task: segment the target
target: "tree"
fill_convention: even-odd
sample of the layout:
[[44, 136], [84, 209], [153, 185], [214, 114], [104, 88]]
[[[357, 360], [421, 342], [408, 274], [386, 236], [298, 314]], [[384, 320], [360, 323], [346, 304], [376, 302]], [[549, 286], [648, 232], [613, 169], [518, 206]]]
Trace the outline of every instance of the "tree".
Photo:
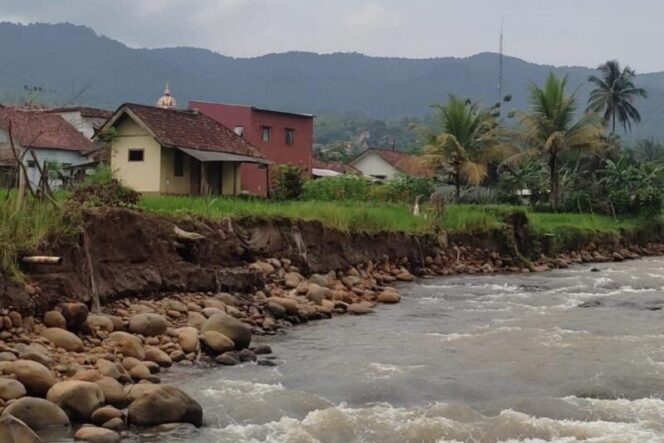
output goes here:
[[647, 93], [645, 89], [636, 87], [634, 83], [635, 71], [628, 66], [621, 69], [620, 63], [614, 59], [605, 63], [598, 68], [602, 76], [591, 75], [588, 80], [596, 86], [592, 91], [588, 100], [587, 112], [597, 112], [603, 114], [604, 121], [607, 126], [611, 123], [611, 134], [616, 132], [616, 122], [620, 123], [625, 131], [631, 130], [632, 122], [639, 123], [641, 119], [641, 115], [633, 103], [637, 97], [647, 98]]
[[424, 149], [425, 158], [437, 169], [448, 168], [454, 181], [456, 192], [456, 200], [460, 201], [460, 191], [462, 180], [472, 185], [479, 185], [487, 175], [487, 163], [498, 155], [499, 149], [498, 124], [495, 116], [491, 110], [480, 108], [478, 104], [451, 94], [445, 105], [437, 105], [442, 125], [442, 133], [436, 136], [432, 136], [430, 142]]
[[555, 74], [550, 73], [542, 88], [534, 84], [530, 84], [530, 96], [531, 108], [530, 112], [520, 113], [520, 128], [515, 134], [515, 140], [523, 145], [522, 151], [509, 160], [514, 161], [524, 158], [538, 156], [544, 157], [548, 164], [550, 179], [550, 203], [553, 208], [557, 208], [560, 203], [560, 178], [561, 156], [566, 153], [587, 150], [592, 150], [603, 147], [601, 119], [595, 114], [586, 114], [577, 120], [576, 113], [577, 108], [574, 94], [566, 95], [565, 91], [568, 81], [567, 76], [560, 80]]

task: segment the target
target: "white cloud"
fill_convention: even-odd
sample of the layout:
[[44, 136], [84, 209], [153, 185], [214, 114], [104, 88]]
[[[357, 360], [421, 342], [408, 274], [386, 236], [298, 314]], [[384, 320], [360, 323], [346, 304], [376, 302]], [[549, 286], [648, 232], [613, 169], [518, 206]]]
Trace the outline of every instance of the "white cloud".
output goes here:
[[376, 31], [394, 28], [398, 27], [401, 23], [401, 18], [398, 12], [391, 10], [376, 2], [364, 3], [360, 8], [343, 18], [344, 24], [351, 28], [368, 31]]

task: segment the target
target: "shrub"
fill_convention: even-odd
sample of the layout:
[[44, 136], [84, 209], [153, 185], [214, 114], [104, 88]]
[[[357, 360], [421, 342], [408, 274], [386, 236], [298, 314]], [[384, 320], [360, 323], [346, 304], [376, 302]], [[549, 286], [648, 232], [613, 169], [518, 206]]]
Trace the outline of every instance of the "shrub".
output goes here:
[[324, 177], [319, 179], [306, 182], [303, 190], [302, 199], [307, 200], [331, 201], [340, 200], [368, 200], [373, 193], [376, 186], [371, 180], [365, 177], [352, 175], [340, 175], [333, 177]]
[[140, 198], [140, 194], [132, 189], [126, 187], [114, 178], [110, 168], [106, 166], [100, 166], [79, 185], [75, 188], [70, 200], [81, 205], [93, 207], [112, 206], [120, 207], [135, 206], [138, 202]]
[[304, 181], [303, 176], [303, 171], [298, 167], [291, 165], [279, 165], [274, 178], [273, 197], [280, 200], [293, 200], [299, 198], [302, 193]]
[[397, 175], [384, 184], [385, 192], [385, 196], [388, 201], [397, 202], [412, 202], [420, 195], [423, 200], [427, 200], [435, 190], [435, 185], [433, 180], [426, 178], [421, 178], [404, 175]]

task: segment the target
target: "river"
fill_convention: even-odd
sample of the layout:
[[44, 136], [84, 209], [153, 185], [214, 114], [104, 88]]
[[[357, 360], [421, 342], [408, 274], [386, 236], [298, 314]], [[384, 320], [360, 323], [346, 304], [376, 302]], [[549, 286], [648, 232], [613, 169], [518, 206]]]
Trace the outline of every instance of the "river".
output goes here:
[[207, 425], [198, 431], [186, 428], [158, 436], [133, 437], [135, 442], [185, 443], [250, 442], [410, 442], [469, 441], [476, 442], [521, 441], [664, 442], [664, 326], [664, 258], [576, 267], [539, 274], [472, 276], [429, 279], [401, 287], [402, 301], [399, 305], [378, 307], [373, 315], [361, 317], [345, 316], [294, 328], [274, 337], [259, 340], [273, 347], [278, 367], [248, 365], [230, 368], [172, 369], [166, 381], [176, 382], [203, 404]]

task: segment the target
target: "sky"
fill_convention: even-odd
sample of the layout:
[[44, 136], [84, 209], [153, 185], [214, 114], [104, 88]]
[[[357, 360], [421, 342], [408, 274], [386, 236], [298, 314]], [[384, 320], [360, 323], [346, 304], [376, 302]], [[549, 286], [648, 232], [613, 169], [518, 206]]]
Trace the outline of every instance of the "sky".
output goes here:
[[556, 65], [577, 65], [593, 67], [609, 59], [617, 59], [641, 72], [664, 71], [664, 56], [660, 46], [664, 38], [664, 0], [475, 0], [0, 0], [0, 21], [57, 23], [67, 22], [89, 26], [98, 32], [133, 47], [191, 46], [205, 48], [230, 56], [245, 57], [295, 50], [324, 53], [353, 51], [371, 55], [415, 58], [438, 57], [465, 57], [481, 52], [498, 52], [501, 16], [505, 21], [504, 53], [533, 62]]

